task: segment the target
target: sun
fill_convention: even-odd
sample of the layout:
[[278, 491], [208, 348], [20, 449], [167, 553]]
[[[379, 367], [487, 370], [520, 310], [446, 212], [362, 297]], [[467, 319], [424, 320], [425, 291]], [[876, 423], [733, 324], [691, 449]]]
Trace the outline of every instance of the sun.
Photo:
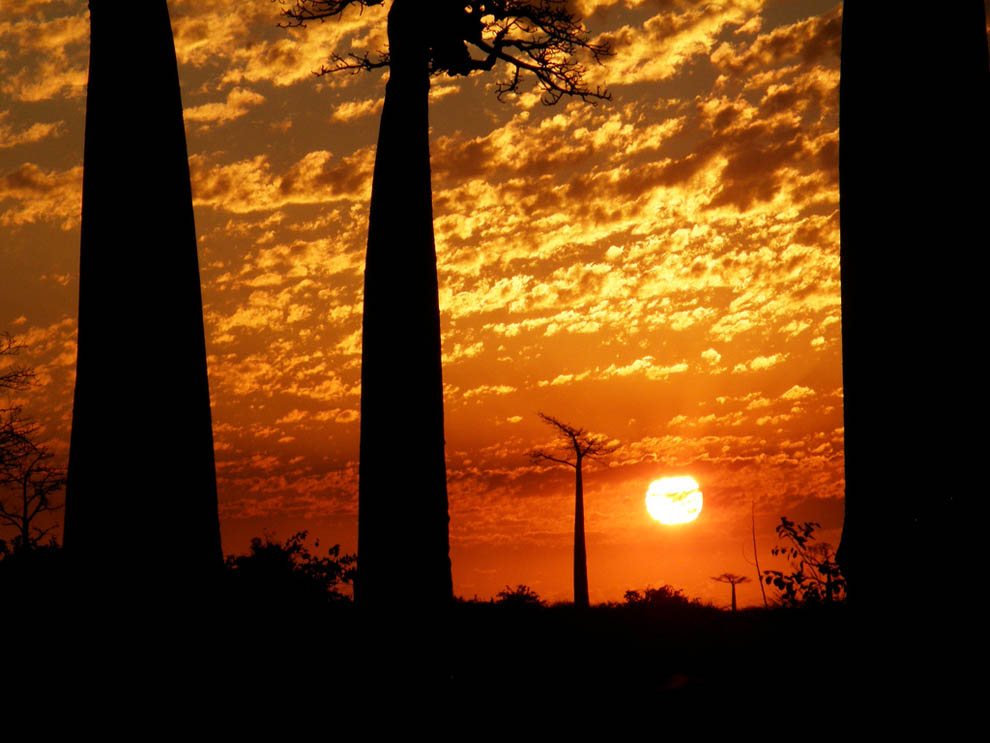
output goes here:
[[691, 522], [696, 519], [702, 510], [703, 496], [698, 484], [692, 477], [685, 476], [663, 478], [650, 483], [646, 497], [646, 507], [651, 516], [662, 524], [679, 524]]

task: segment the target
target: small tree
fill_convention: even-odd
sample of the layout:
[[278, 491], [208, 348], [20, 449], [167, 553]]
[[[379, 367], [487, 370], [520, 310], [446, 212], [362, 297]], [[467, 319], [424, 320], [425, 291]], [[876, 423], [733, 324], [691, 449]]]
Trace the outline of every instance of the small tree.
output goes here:
[[[36, 443], [38, 426], [22, 417], [19, 407], [8, 404], [0, 409], [0, 527], [9, 527], [17, 530], [11, 546], [14, 551], [29, 549], [37, 545], [58, 525], [53, 523], [44, 528], [38, 527], [37, 518], [43, 514], [61, 509], [63, 505], [54, 503], [52, 497], [65, 487], [65, 469], [51, 464], [54, 454], [46, 447]], [[11, 358], [25, 347], [13, 339], [9, 333], [1, 333], [0, 338], [0, 391], [24, 390], [30, 386], [34, 378], [34, 371], [28, 366], [11, 363]]]
[[585, 542], [582, 463], [585, 458], [600, 457], [613, 453], [615, 449], [603, 435], [588, 433], [584, 428], [575, 428], [541, 412], [538, 414], [542, 420], [555, 428], [561, 443], [558, 450], [535, 449], [530, 452], [530, 456], [533, 461], [545, 460], [570, 467], [575, 470], [575, 516], [574, 539], [574, 602], [577, 607], [584, 608], [589, 606], [586, 547]]
[[729, 583], [731, 586], [731, 611], [737, 611], [736, 589], [736, 585], [740, 583], [750, 582], [749, 578], [729, 573], [725, 573], [711, 579], [714, 581], [724, 583]]
[[828, 605], [845, 598], [846, 582], [835, 559], [835, 552], [830, 544], [815, 542], [814, 532], [822, 526], [816, 522], [805, 522], [799, 525], [785, 517], [781, 517], [781, 523], [776, 528], [778, 538], [783, 542], [772, 549], [771, 553], [776, 556], [785, 556], [791, 562], [791, 572], [772, 570], [763, 571], [764, 582], [777, 588], [781, 602], [788, 606], [811, 605]]
[[54, 502], [53, 496], [64, 488], [66, 480], [65, 468], [51, 464], [54, 455], [47, 447], [36, 444], [32, 439], [37, 427], [30, 424], [15, 425], [16, 445], [10, 447], [0, 468], [0, 526], [12, 527], [18, 531], [13, 543], [15, 549], [29, 549], [41, 542], [58, 524], [54, 523], [42, 528], [37, 525], [37, 518], [43, 514], [60, 510], [63, 506]]

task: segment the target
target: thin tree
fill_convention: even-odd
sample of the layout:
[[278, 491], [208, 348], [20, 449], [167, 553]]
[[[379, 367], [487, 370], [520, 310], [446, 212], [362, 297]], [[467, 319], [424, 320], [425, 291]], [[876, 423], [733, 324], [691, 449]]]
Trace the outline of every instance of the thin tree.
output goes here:
[[[214, 454], [197, 247], [179, 81], [169, 13], [164, 0], [122, 4], [103, 0], [90, 0], [91, 40], [87, 91], [80, 256], [78, 344], [66, 501], [64, 544], [73, 565], [99, 579], [120, 580], [157, 592], [188, 591], [222, 568]], [[121, 593], [108, 584], [108, 596]]]
[[759, 565], [757, 544], [756, 537], [755, 508], [755, 497], [751, 499], [751, 517], [752, 537], [754, 553], [754, 562], [757, 572], [757, 582], [760, 587], [762, 597], [765, 609], [769, 608], [761, 572]]
[[[428, 100], [431, 75], [463, 76], [504, 66], [508, 75], [495, 87], [499, 99], [518, 91], [527, 75], [535, 79], [548, 105], [570, 95], [592, 102], [610, 98], [606, 90], [587, 88], [578, 52], [599, 62], [610, 50], [592, 42], [565, 0], [499, 0], [483, 2], [393, 0], [387, 13], [387, 51], [335, 54], [319, 74], [389, 68], [373, 175], [365, 269], [362, 347], [358, 544], [360, 567], [354, 595], [361, 606], [383, 606], [390, 602], [410, 602], [422, 608], [445, 606], [453, 599], [449, 548], [439, 307], [430, 168]], [[284, 12], [288, 27], [339, 17], [346, 9], [382, 5], [384, 0], [302, 0]], [[415, 573], [399, 568], [415, 553], [421, 567]], [[396, 446], [396, 429], [415, 429]]]
[[715, 582], [728, 583], [731, 585], [731, 611], [736, 612], [737, 610], [736, 589], [736, 585], [741, 583], [750, 582], [750, 578], [729, 573], [725, 573], [711, 579]]
[[615, 446], [608, 443], [606, 437], [598, 434], [591, 434], [584, 429], [571, 426], [553, 417], [540, 412], [539, 416], [546, 423], [555, 428], [560, 443], [557, 449], [536, 449], [531, 451], [529, 455], [534, 462], [548, 461], [575, 469], [574, 565], [573, 569], [574, 589], [574, 605], [579, 608], [588, 608], [589, 600], [584, 514], [583, 477], [582, 469], [583, 461], [588, 458], [599, 458], [615, 452]]

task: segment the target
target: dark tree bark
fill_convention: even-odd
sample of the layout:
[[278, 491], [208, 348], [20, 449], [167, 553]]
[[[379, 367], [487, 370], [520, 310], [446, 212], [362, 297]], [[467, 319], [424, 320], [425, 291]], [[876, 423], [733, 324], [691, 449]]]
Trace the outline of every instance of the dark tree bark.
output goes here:
[[413, 3], [396, 1], [389, 12], [388, 33], [392, 62], [382, 113], [373, 179], [364, 293], [359, 489], [359, 574], [355, 597], [364, 606], [402, 605], [433, 609], [452, 600], [445, 459], [438, 286], [433, 224], [428, 122], [429, 52], [423, 27], [427, 20]]
[[575, 515], [574, 538], [574, 565], [573, 569], [574, 587], [574, 604], [580, 608], [587, 608], [590, 604], [588, 586], [587, 559], [585, 538], [582, 463], [582, 457], [578, 456], [575, 468]]
[[838, 557], [853, 604], [885, 614], [903, 613], [898, 622], [937, 612], [951, 617], [963, 596], [969, 570], [970, 502], [981, 487], [971, 480], [977, 442], [986, 435], [983, 422], [972, 418], [973, 392], [983, 384], [966, 359], [975, 337], [982, 336], [981, 269], [985, 249], [990, 85], [985, 9], [981, 0], [963, 0], [909, 9], [901, 3], [856, 1], [844, 2], [840, 100], [840, 203], [843, 367], [846, 478], [845, 523]]
[[112, 591], [124, 584], [128, 591], [180, 596], [200, 587], [222, 566], [214, 457], [199, 270], [180, 89], [169, 14], [164, 0], [125, 4], [96, 0], [90, 2], [91, 46], [85, 134], [77, 363], [66, 499], [65, 547], [73, 564]]

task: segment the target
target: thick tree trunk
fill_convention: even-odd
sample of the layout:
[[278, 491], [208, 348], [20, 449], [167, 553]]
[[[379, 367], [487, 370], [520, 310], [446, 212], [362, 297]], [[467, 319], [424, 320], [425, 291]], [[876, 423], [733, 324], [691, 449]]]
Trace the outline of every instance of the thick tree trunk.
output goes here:
[[962, 0], [909, 9], [901, 3], [851, 0], [843, 5], [840, 105], [840, 202], [843, 368], [846, 494], [844, 527], [838, 558], [859, 623], [860, 648], [850, 655], [873, 668], [850, 670], [850, 678], [876, 679], [877, 669], [899, 684], [964, 677], [942, 664], [965, 655], [949, 645], [965, 638], [963, 609], [975, 580], [975, 516], [972, 504], [981, 491], [974, 468], [986, 427], [973, 411], [983, 385], [982, 366], [970, 361], [983, 334], [983, 264], [985, 260], [990, 76], [984, 7], [980, 0]]
[[731, 611], [736, 613], [737, 609], [736, 588], [736, 584], [732, 582], [731, 587]]
[[982, 325], [977, 263], [985, 250], [990, 83], [984, 6], [980, 0], [970, 0], [927, 6], [923, 12], [909, 12], [901, 3], [852, 1], [844, 3], [840, 101], [840, 193], [843, 371], [845, 418], [846, 512], [839, 558], [852, 602], [877, 607], [902, 605], [904, 595], [935, 591], [952, 603], [963, 585], [968, 560], [959, 556], [959, 528], [966, 528], [965, 503], [978, 489], [968, 484], [964, 463], [977, 461], [975, 445], [981, 435], [970, 432], [972, 391], [983, 385], [966, 359]]
[[582, 465], [580, 457], [578, 457], [576, 468], [575, 512], [574, 539], [574, 602], [576, 607], [586, 609], [589, 605], [589, 599], [584, 520]]
[[449, 552], [438, 285], [433, 225], [428, 112], [428, 53], [423, 26], [427, 19], [421, 8], [396, 0], [389, 13], [390, 72], [381, 119], [370, 208], [364, 297], [358, 529], [359, 575], [355, 598], [367, 610], [403, 606], [430, 613], [453, 600]]
[[91, 46], [86, 118], [81, 236], [77, 365], [68, 472], [64, 543], [73, 565], [113, 593], [125, 585], [129, 601], [138, 593], [167, 600], [204, 587], [222, 565], [211, 416], [197, 250], [181, 99], [170, 20], [165, 0], [126, 4], [91, 0]]

